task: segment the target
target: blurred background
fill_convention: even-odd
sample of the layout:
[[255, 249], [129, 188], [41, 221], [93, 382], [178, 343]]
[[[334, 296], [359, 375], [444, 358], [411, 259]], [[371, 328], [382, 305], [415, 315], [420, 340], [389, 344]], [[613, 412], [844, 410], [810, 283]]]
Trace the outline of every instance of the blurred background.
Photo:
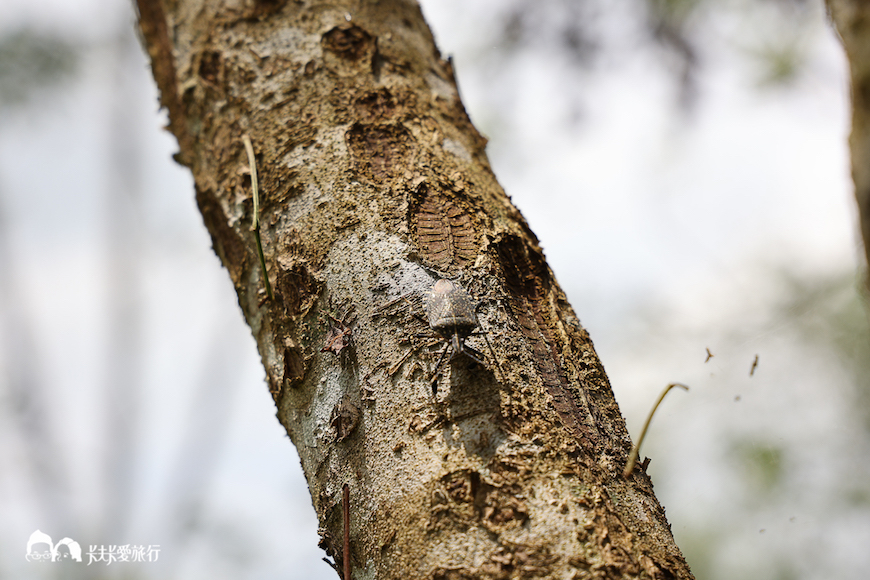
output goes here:
[[[674, 391], [660, 409], [642, 452], [678, 542], [698, 579], [864, 579], [870, 564], [870, 334], [848, 157], [849, 105], [846, 60], [818, 0], [423, 0], [423, 9], [443, 54], [452, 55], [466, 108], [488, 143], [494, 170], [539, 237], [554, 271], [595, 343], [634, 439], [659, 391], [669, 382], [686, 383], [690, 392]], [[191, 175], [170, 159], [177, 146], [167, 131], [146, 59], [135, 36], [131, 4], [107, 0], [5, 0], [0, 6], [0, 578], [335, 579], [317, 546], [317, 524], [295, 451], [277, 422], [254, 344], [195, 207]], [[54, 566], [25, 561], [27, 539], [35, 529], [89, 546], [159, 545], [158, 562]]]

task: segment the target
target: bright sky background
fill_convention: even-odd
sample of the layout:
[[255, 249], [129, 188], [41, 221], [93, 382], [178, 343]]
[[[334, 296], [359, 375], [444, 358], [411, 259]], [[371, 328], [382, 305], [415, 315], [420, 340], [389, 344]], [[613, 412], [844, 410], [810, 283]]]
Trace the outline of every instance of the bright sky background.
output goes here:
[[[580, 78], [556, 56], [530, 52], [511, 60], [508, 70], [493, 70], [484, 31], [495, 5], [486, 1], [425, 0], [422, 7], [444, 55], [453, 54], [465, 106], [486, 136], [495, 172], [540, 239], [551, 266], [594, 340], [633, 436], [662, 386], [675, 380], [692, 385], [691, 393], [675, 392], [662, 408], [643, 452], [679, 542], [689, 554], [693, 538], [708, 533], [719, 548], [705, 553], [722, 577], [765, 578], [791, 558], [796, 578], [858, 578], [870, 564], [868, 506], [854, 509], [818, 499], [844, 492], [838, 479], [866, 476], [867, 439], [849, 408], [847, 378], [829, 358], [792, 339], [793, 322], [768, 316], [782, 291], [781, 271], [812, 278], [853, 273], [860, 258], [848, 165], [848, 86], [844, 56], [821, 16], [806, 41], [809, 61], [792, 88], [760, 87], [746, 56], [734, 48], [742, 21], [727, 10], [709, 25], [696, 107], [686, 114], [677, 108], [674, 83], [640, 41], [627, 1], [618, 2], [600, 25], [619, 42], [594, 72]], [[161, 544], [161, 563], [136, 569], [143, 577], [226, 578], [335, 578], [317, 546], [316, 522], [295, 452], [278, 424], [249, 331], [244, 325], [230, 283], [214, 255], [194, 203], [190, 174], [169, 159], [177, 146], [166, 132], [145, 58], [135, 50], [116, 63], [115, 36], [131, 31], [128, 4], [99, 0], [6, 0], [0, 7], [0, 30], [12, 30], [25, 21], [89, 45], [78, 78], [55, 95], [40, 95], [30, 109], [0, 113], [0, 218], [10, 263], [0, 325], [16, 317], [28, 325], [37, 355], [31, 374], [46, 388], [44, 404], [58, 448], [50, 458], [67, 475], [61, 499], [72, 511], [63, 522], [32, 489], [27, 456], [33, 451], [12, 419], [8, 395], [0, 411], [0, 577], [43, 578], [23, 557], [26, 540], [34, 529], [92, 544]], [[107, 270], [107, 233], [116, 221], [110, 209], [135, 212], [127, 236], [137, 256], [132, 297], [143, 352], [130, 382], [113, 376], [104, 358], [113, 344], [105, 307], [119, 302]], [[118, 538], [104, 528], [107, 486], [102, 459], [113, 443], [106, 401], [133, 382], [135, 457], [128, 529]], [[746, 495], [729, 455], [742, 440], [752, 449], [781, 445], [790, 480], [772, 497]], [[112, 178], [106, 167], [118, 160], [118, 143], [130, 147], [137, 166]], [[139, 188], [133, 207], [107, 203], [125, 187]], [[195, 509], [194, 535], [179, 532], [183, 510]], [[747, 377], [754, 354], [762, 353], [757, 377]], [[705, 365], [705, 346], [718, 355]], [[123, 131], [113, 141], [112, 118]], [[708, 521], [721, 521], [720, 531], [710, 531]]]

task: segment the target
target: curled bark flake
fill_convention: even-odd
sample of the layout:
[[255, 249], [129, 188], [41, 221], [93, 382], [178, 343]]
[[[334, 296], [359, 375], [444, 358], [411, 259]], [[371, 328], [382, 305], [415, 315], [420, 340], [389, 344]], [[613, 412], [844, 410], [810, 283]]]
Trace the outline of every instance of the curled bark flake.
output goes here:
[[[295, 388], [301, 385], [307, 370], [307, 364], [302, 349], [297, 346], [286, 348], [283, 353], [284, 369], [284, 386], [291, 388]], [[277, 395], [273, 393], [273, 396]]]
[[338, 356], [345, 349], [352, 345], [352, 330], [345, 322], [328, 314], [329, 324], [329, 328], [324, 339], [324, 345], [319, 352], [331, 352]]
[[316, 280], [303, 261], [295, 259], [291, 256], [279, 256], [278, 261], [279, 270], [277, 278], [276, 289], [289, 316], [296, 316], [306, 313], [314, 303], [319, 285]]
[[343, 401], [333, 409], [330, 421], [330, 425], [336, 432], [336, 441], [341, 442], [351, 435], [358, 425], [360, 417], [360, 412], [358, 408], [349, 402]]

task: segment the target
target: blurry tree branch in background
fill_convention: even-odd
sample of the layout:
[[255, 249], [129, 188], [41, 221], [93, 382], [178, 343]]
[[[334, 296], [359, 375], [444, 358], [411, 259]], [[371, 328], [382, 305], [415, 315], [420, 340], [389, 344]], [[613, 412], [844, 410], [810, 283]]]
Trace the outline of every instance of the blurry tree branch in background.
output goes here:
[[[682, 111], [690, 111], [699, 97], [699, 75], [706, 64], [705, 59], [715, 42], [724, 42], [741, 54], [756, 72], [756, 82], [760, 85], [787, 85], [801, 74], [811, 36], [807, 32], [816, 20], [812, 0], [763, 0], [759, 2], [731, 3], [720, 0], [632, 0], [626, 4], [639, 16], [637, 35], [626, 38], [614, 35], [608, 31], [607, 19], [625, 7], [606, 0], [509, 0], [493, 6], [493, 18], [500, 23], [492, 36], [480, 42], [480, 47], [493, 61], [493, 74], [506, 67], [506, 60], [536, 51], [542, 57], [561, 54], [579, 79], [586, 79], [617, 66], [621, 58], [638, 50], [649, 51], [675, 84], [677, 104]], [[738, 22], [735, 30], [710, 28], [716, 20]], [[582, 102], [584, 90], [582, 82], [569, 97]]]
[[78, 51], [74, 46], [57, 37], [26, 28], [3, 35], [0, 39], [0, 111], [11, 105], [21, 105], [27, 102], [37, 90], [57, 86], [59, 82], [66, 80], [73, 74], [76, 68]]
[[[52, 423], [49, 411], [51, 390], [46, 383], [45, 362], [34, 333], [34, 322], [24, 300], [18, 260], [13, 251], [12, 229], [7, 211], [7, 196], [12, 194], [4, 188], [0, 177], [0, 366], [6, 375], [2, 381], [11, 421], [18, 436], [16, 443], [23, 447], [27, 466], [24, 474], [40, 499], [39, 507], [44, 521], [66, 526], [71, 525], [71, 509], [67, 502], [69, 490], [69, 465], [63, 452], [56, 426]], [[40, 92], [63, 87], [76, 71], [79, 56], [77, 47], [55, 36], [26, 28], [6, 32], [0, 38], [0, 131], [4, 116], [33, 100]]]
[[[49, 107], [64, 100], [67, 92], [81, 87], [82, 62], [100, 62], [108, 73], [108, 104], [102, 139], [108, 161], [91, 195], [71, 203], [95, 203], [104, 219], [94, 233], [100, 247], [91, 248], [72, 233], [68, 245], [76, 249], [54, 248], [48, 250], [76, 262], [90, 249], [101, 258], [94, 284], [102, 298], [88, 329], [77, 328], [73, 335], [84, 335], [105, 324], [108, 337], [107, 346], [95, 351], [98, 361], [105, 369], [93, 415], [86, 417], [92, 433], [107, 432], [102, 453], [96, 453], [94, 484], [102, 501], [86, 520], [75, 517], [87, 503], [86, 494], [75, 493], [78, 482], [87, 478], [70, 436], [70, 414], [64, 415], [64, 387], [49, 378], [59, 365], [47, 354], [53, 334], [40, 331], [38, 320], [51, 305], [35, 303], [30, 291], [33, 270], [45, 270], [38, 257], [43, 255], [22, 241], [23, 228], [15, 219], [25, 212], [25, 224], [39, 223], [44, 206], [32, 203], [36, 191], [7, 189], [0, 174], [0, 373], [1, 407], [13, 435], [7, 443], [22, 459], [10, 477], [23, 480], [43, 528], [67, 531], [76, 538], [86, 531], [108, 537], [129, 537], [134, 511], [143, 491], [137, 478], [149, 451], [143, 441], [142, 414], [147, 407], [144, 389], [148, 374], [143, 366], [154, 346], [146, 343], [143, 328], [148, 260], [158, 243], [148, 235], [148, 209], [142, 199], [143, 134], [130, 108], [137, 96], [137, 68], [143, 61], [132, 32], [128, 12], [105, 39], [79, 38], [73, 42], [58, 34], [24, 26], [0, 35], [0, 132], [12, 122], [30, 116], [43, 120], [56, 112]], [[201, 370], [194, 401], [195, 406], [179, 440], [171, 484], [164, 500], [178, 516], [167, 527], [176, 545], [181, 545], [196, 532], [207, 489], [224, 445], [232, 399], [230, 391], [236, 386], [232, 337], [215, 332]], [[64, 280], [54, 279], [52, 294], [72, 318], [89, 307], [65, 295]], [[179, 564], [180, 552], [168, 552], [163, 559]], [[42, 157], [37, 163], [50, 167], [56, 160]]]
[[[858, 208], [859, 223], [863, 239], [866, 260], [865, 269], [870, 263], [870, 4], [862, 0], [827, 0], [829, 12], [843, 43], [849, 62], [851, 77], [852, 115], [852, 130], [849, 141], [851, 153], [852, 171]], [[870, 278], [866, 281], [870, 288]], [[870, 269], [866, 269], [869, 276]]]

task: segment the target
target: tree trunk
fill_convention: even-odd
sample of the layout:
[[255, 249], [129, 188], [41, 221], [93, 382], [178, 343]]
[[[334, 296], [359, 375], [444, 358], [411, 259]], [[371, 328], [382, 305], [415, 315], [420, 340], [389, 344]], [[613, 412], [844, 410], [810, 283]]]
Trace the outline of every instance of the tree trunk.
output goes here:
[[[139, 0], [140, 23], [172, 130], [181, 145], [177, 159], [192, 168], [198, 202], [215, 249], [230, 274], [260, 352], [280, 420], [298, 450], [321, 526], [322, 545], [339, 564], [344, 562], [342, 488], [349, 485], [350, 561], [356, 578], [692, 578], [642, 468], [625, 481], [621, 476], [631, 444], [599, 359], [522, 216], [497, 183], [485, 154], [486, 141], [473, 127], [460, 101], [450, 62], [441, 58], [417, 4], [409, 0], [360, 1], [250, 0]], [[260, 217], [266, 265], [275, 299], [266, 295], [254, 236], [251, 180], [242, 135], [252, 139], [261, 186]], [[437, 308], [445, 306], [460, 316], [452, 321], [438, 320]], [[437, 278], [450, 278], [456, 285], [442, 284], [431, 294]]]
[[[858, 210], [859, 223], [864, 244], [865, 256], [870, 266], [870, 4], [863, 0], [826, 0], [829, 13], [844, 46], [850, 67], [852, 112], [852, 131], [849, 140], [852, 164], [852, 173]], [[870, 290], [870, 272], [868, 272], [867, 285]]]

